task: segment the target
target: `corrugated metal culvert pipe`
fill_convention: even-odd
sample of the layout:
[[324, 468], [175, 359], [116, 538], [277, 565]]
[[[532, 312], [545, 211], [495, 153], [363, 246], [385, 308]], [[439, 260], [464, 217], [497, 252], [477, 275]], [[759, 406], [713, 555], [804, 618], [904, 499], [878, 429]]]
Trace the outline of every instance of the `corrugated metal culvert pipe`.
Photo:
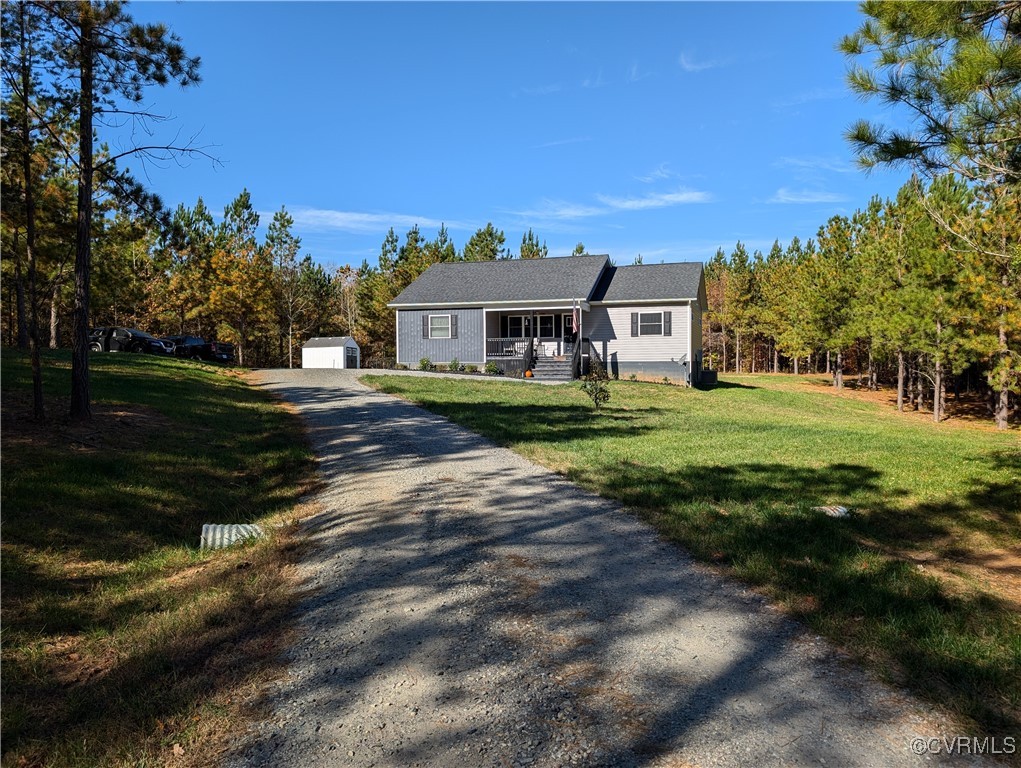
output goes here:
[[200, 543], [200, 549], [217, 549], [227, 547], [238, 542], [251, 538], [263, 537], [264, 533], [260, 526], [252, 524], [203, 524]]

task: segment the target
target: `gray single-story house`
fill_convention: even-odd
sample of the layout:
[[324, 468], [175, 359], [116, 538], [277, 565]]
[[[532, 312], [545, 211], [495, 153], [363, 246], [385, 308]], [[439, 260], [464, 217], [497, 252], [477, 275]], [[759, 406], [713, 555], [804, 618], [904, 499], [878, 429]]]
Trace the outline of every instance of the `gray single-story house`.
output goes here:
[[614, 267], [607, 255], [583, 255], [557, 258], [438, 263], [431, 266], [388, 305], [396, 311], [397, 362], [414, 367], [424, 357], [437, 364], [455, 360], [481, 366], [491, 362], [507, 373], [518, 374], [530, 369], [539, 377], [573, 378], [585, 373], [596, 360], [612, 375], [626, 377], [631, 374], [696, 383], [702, 368], [701, 317], [707, 306], [702, 263], [679, 263]]
[[351, 337], [317, 337], [309, 339], [302, 347], [302, 368], [321, 368], [354, 369], [360, 368], [360, 349], [356, 341]]

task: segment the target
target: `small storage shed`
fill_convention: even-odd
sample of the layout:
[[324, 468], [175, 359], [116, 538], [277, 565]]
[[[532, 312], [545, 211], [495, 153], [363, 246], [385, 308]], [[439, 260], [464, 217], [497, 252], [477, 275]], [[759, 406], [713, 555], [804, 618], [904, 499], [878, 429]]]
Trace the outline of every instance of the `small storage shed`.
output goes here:
[[351, 337], [317, 337], [309, 340], [302, 346], [302, 368], [323, 368], [356, 369], [360, 368], [360, 349], [356, 341]]

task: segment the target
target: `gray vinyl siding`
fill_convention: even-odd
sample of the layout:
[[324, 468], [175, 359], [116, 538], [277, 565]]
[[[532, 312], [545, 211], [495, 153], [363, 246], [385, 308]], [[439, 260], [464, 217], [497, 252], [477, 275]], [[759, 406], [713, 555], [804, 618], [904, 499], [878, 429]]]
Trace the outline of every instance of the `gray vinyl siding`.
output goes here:
[[[441, 310], [397, 310], [397, 323], [398, 362], [415, 367], [423, 357], [435, 363], [445, 363], [455, 358], [464, 363], [485, 363], [485, 340], [483, 310], [479, 308], [445, 308]], [[457, 315], [457, 339], [433, 339], [423, 338], [423, 318], [429, 315]]]
[[[687, 381], [691, 366], [692, 356], [688, 306], [683, 303], [658, 306], [641, 305], [595, 306], [585, 314], [583, 321], [583, 335], [589, 339], [609, 371], [624, 376], [630, 373], [646, 373], [653, 369], [672, 378], [682, 377]], [[632, 312], [671, 312], [671, 336], [631, 336]]]

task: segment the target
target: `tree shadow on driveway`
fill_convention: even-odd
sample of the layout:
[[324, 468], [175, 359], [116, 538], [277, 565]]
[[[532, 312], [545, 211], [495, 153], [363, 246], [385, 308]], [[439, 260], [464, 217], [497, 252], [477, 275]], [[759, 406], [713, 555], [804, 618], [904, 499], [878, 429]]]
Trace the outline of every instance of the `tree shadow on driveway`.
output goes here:
[[[336, 753], [351, 765], [648, 765], [682, 756], [689, 763], [891, 765], [913, 762], [907, 748], [912, 729], [927, 728], [915, 711], [740, 586], [720, 578], [610, 503], [458, 427], [406, 403], [352, 386], [335, 390], [280, 384], [279, 392], [303, 411], [327, 487], [318, 497], [326, 509], [307, 525], [316, 547], [305, 563], [307, 593], [297, 614], [304, 634], [290, 656], [292, 677], [273, 695], [274, 719], [261, 725], [234, 757], [238, 764], [334, 765]], [[656, 478], [625, 466], [617, 475], [621, 488], [638, 487], [646, 500], [660, 483], [705, 487], [706, 467], [687, 478]], [[750, 497], [780, 482], [781, 470], [764, 465], [723, 479], [733, 493]], [[777, 493], [823, 481], [849, 486], [872, 481], [864, 469], [847, 466], [786, 480]], [[794, 520], [770, 535], [794, 535], [807, 521]]]

